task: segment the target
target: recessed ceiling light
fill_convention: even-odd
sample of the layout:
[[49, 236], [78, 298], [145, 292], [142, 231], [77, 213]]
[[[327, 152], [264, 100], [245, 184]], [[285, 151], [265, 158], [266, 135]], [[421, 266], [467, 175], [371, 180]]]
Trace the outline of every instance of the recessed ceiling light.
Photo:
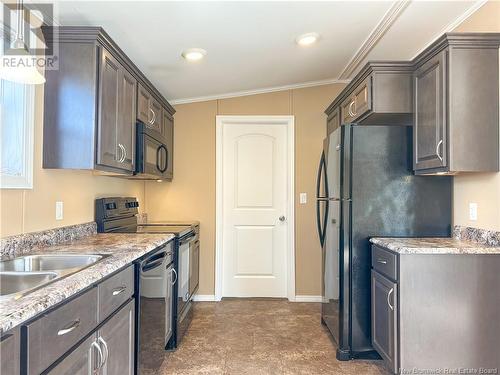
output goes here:
[[184, 51], [183, 51], [181, 55], [185, 59], [189, 61], [198, 61], [202, 59], [207, 53], [207, 51], [203, 49], [199, 48], [191, 48]]
[[296, 43], [302, 46], [308, 46], [313, 44], [317, 42], [319, 38], [320, 37], [318, 33], [316, 33], [312, 32], [312, 33], [303, 34], [296, 38]]

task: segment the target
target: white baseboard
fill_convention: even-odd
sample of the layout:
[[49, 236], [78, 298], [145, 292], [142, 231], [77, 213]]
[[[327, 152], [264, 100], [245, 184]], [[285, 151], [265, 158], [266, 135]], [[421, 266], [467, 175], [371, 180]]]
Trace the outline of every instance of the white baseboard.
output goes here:
[[202, 302], [212, 302], [216, 301], [215, 295], [201, 295], [195, 294], [193, 298], [193, 301]]
[[314, 295], [296, 295], [295, 298], [295, 302], [312, 302], [321, 303], [323, 300], [322, 296]]
[[[318, 303], [322, 302], [322, 296], [312, 295], [296, 295], [294, 299], [288, 301], [295, 302], [311, 302]], [[219, 300], [217, 300], [215, 295], [200, 295], [196, 294], [195, 296], [194, 294], [193, 300], [197, 302], [216, 302]]]

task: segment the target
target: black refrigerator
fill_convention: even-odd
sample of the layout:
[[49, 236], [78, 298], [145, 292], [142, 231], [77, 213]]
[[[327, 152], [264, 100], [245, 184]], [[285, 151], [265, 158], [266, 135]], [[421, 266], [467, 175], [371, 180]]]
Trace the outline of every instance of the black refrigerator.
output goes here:
[[357, 358], [372, 358], [377, 355], [371, 344], [370, 280], [371, 252], [369, 238], [376, 236], [408, 237], [449, 236], [451, 232], [452, 192], [452, 178], [448, 176], [415, 176], [413, 172], [412, 151], [412, 128], [407, 126], [380, 126], [347, 124], [338, 128], [325, 139], [318, 172], [317, 187], [317, 216], [318, 232], [322, 249], [322, 322], [330, 331], [337, 345], [337, 359], [342, 360]]

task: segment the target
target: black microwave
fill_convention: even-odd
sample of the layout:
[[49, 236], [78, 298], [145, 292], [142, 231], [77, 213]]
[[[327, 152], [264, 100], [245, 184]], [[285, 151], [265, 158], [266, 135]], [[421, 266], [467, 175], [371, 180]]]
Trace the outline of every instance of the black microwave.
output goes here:
[[148, 128], [139, 121], [136, 125], [137, 136], [136, 137], [137, 146], [136, 151], [136, 163], [135, 178], [152, 179], [172, 179], [173, 175], [173, 169], [172, 140], [165, 139], [160, 133]]

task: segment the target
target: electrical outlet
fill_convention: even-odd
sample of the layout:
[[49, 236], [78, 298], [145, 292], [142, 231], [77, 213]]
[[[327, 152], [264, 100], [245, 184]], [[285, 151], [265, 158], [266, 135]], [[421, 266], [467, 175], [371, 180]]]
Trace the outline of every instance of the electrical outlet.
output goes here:
[[56, 202], [55, 211], [56, 211], [55, 216], [56, 220], [63, 220], [63, 212], [64, 210], [63, 203], [62, 201], [58, 201]]
[[307, 193], [300, 193], [300, 204], [306, 204], [307, 202]]
[[478, 204], [476, 203], [469, 203], [469, 219], [473, 221], [477, 221], [478, 217]]

